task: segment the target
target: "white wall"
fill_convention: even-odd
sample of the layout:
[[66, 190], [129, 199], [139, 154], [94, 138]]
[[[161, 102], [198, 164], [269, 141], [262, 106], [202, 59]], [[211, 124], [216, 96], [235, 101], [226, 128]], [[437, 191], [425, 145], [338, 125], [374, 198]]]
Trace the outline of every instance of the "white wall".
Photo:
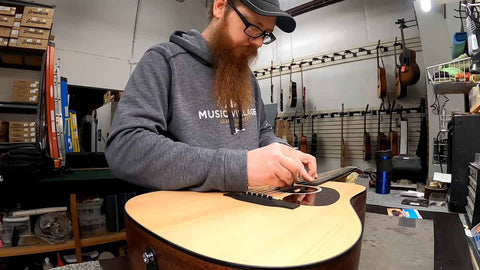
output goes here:
[[[452, 4], [447, 4], [446, 13], [446, 18], [444, 18], [443, 11], [443, 5], [434, 3], [430, 12], [426, 13], [421, 11], [419, 3], [415, 3], [420, 27], [421, 40], [424, 51], [423, 55], [426, 66], [430, 66], [440, 64], [451, 60], [451, 51], [453, 35], [455, 32], [460, 31], [460, 20], [453, 18], [454, 13], [454, 9], [458, 8], [458, 3]], [[434, 172], [441, 172], [440, 166], [432, 163], [433, 159], [433, 139], [439, 131], [439, 123], [438, 116], [434, 114], [432, 109], [429, 107], [429, 148], [430, 158], [429, 175], [431, 178]], [[447, 115], [451, 115], [453, 111], [464, 111], [464, 104], [463, 95], [446, 95], [450, 100], [446, 106]], [[429, 105], [433, 104], [434, 100], [433, 88], [429, 84], [427, 90]], [[443, 169], [446, 173], [446, 164], [443, 164]], [[440, 97], [442, 103], [446, 99]]]
[[[168, 41], [170, 34], [175, 30], [203, 29], [206, 24], [206, 12], [205, 1], [191, 0], [180, 3], [174, 0], [37, 0], [36, 2], [52, 5], [56, 5], [53, 34], [55, 34], [56, 56], [61, 58], [61, 70], [62, 76], [67, 77], [69, 84], [101, 88], [123, 90], [130, 74], [131, 64], [137, 62], [148, 48], [155, 44]], [[137, 9], [137, 3], [139, 3], [138, 19], [135, 42], [133, 43], [135, 20]], [[134, 48], [132, 56], [132, 44], [134, 44]]]
[[[413, 4], [413, 0], [345, 0], [345, 1], [295, 17], [297, 24], [297, 29], [291, 34], [286, 34], [276, 29], [277, 42], [262, 47], [259, 53], [259, 57], [255, 63], [253, 70], [270, 66], [271, 59], [276, 64], [289, 62], [293, 58], [297, 59], [319, 53], [339, 51], [377, 43], [379, 39], [383, 41], [394, 40], [396, 36], [401, 39], [400, 29], [395, 24], [398, 18], [415, 19]], [[306, 110], [311, 111], [315, 108], [320, 111], [339, 110], [343, 101], [347, 110], [353, 110], [364, 109], [367, 103], [373, 108], [378, 108], [382, 102], [377, 96], [377, 71], [376, 58], [367, 60], [316, 69], [303, 72], [304, 83], [307, 88], [307, 101]], [[408, 90], [408, 96], [396, 103], [405, 107], [418, 107], [420, 98], [425, 98], [425, 86], [423, 56], [423, 52], [417, 52], [417, 62], [420, 67], [422, 75], [419, 82]], [[394, 89], [394, 59], [392, 55], [384, 58], [387, 74], [388, 90], [391, 94]], [[318, 159], [319, 171], [336, 168], [340, 165], [338, 159]], [[266, 104], [270, 103], [270, 78], [259, 81], [262, 92], [262, 98]], [[376, 166], [373, 161], [367, 162], [357, 159], [346, 160], [349, 165], [359, 166], [363, 169]], [[288, 86], [289, 76], [282, 76], [282, 85], [284, 89], [284, 103], [289, 99]], [[405, 38], [419, 37], [419, 32], [416, 26], [405, 30]], [[275, 102], [279, 102], [279, 76], [273, 79]], [[302, 4], [298, 1], [280, 0], [282, 8], [289, 8], [295, 5]], [[296, 109], [287, 108], [285, 112], [290, 113], [296, 111], [302, 112], [300, 101]], [[294, 81], [300, 82], [301, 78], [299, 72], [292, 75]], [[376, 132], [370, 135], [377, 137]]]

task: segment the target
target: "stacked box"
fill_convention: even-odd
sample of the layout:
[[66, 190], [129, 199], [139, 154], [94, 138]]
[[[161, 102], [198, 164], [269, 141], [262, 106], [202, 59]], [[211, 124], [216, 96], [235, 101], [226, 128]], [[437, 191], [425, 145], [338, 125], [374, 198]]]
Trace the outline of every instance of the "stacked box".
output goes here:
[[20, 16], [15, 16], [10, 37], [9, 46], [23, 48], [44, 50], [47, 48], [50, 31], [53, 21], [54, 9], [34, 7], [26, 6], [22, 15], [16, 14]]
[[18, 102], [37, 103], [38, 101], [39, 87], [39, 82], [35, 81], [28, 81], [18, 80], [14, 82], [13, 95], [13, 99], [11, 100]]
[[36, 127], [35, 122], [10, 122], [9, 125], [9, 142], [14, 143], [32, 143], [36, 142]]
[[9, 44], [7, 40], [10, 35], [13, 25], [14, 24], [16, 8], [7, 6], [0, 5], [0, 47], [5, 46], [7, 45], [5, 43]]
[[0, 120], [0, 142], [8, 142], [8, 137], [9, 123], [6, 121]]

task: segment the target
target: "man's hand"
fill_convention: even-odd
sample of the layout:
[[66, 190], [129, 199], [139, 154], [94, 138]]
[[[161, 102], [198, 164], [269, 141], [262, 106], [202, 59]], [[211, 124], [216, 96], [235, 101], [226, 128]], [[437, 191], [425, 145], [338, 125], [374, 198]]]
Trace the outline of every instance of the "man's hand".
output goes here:
[[[298, 177], [302, 177], [307, 181], [312, 181], [319, 176], [317, 176], [317, 170], [316, 159], [312, 156], [279, 143], [276, 143], [260, 148], [253, 150], [247, 152], [247, 168], [248, 186], [277, 186], [281, 187], [290, 185], [298, 180]], [[306, 165], [308, 169], [308, 173], [305, 167]]]

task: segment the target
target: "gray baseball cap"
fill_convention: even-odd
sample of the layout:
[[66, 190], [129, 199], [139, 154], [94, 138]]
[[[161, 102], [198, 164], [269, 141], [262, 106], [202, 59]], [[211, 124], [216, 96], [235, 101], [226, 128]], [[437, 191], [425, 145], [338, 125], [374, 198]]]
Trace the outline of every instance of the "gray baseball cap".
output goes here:
[[278, 0], [239, 0], [250, 9], [259, 14], [265, 16], [273, 17], [277, 17], [276, 25], [283, 31], [289, 33], [294, 31], [296, 27], [296, 23], [292, 16], [280, 9], [280, 5]]

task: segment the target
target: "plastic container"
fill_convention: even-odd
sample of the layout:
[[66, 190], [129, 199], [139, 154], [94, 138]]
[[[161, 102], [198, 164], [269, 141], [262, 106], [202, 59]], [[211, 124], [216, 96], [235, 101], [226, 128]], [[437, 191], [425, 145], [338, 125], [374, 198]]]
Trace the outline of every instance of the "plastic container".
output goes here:
[[0, 245], [0, 247], [11, 247], [11, 243], [12, 233], [13, 232], [11, 228], [7, 228], [9, 229], [1, 229], [0, 232], [0, 239], [2, 242]]
[[11, 229], [13, 232], [13, 228], [15, 227], [19, 234], [19, 236], [30, 236], [31, 234], [31, 230], [30, 219], [27, 215], [27, 217], [4, 217], [3, 220], [3, 225], [4, 229]]
[[100, 218], [101, 216], [101, 208], [103, 204], [104, 199], [100, 198], [96, 198], [98, 199], [90, 200], [85, 202], [77, 203], [77, 211], [79, 219], [81, 218], [86, 219]]
[[79, 228], [80, 232], [83, 236], [88, 235], [93, 235], [97, 234], [106, 233], [107, 232], [106, 221], [106, 216], [104, 215], [100, 215], [100, 217], [90, 217], [84, 218], [86, 217], [80, 218], [79, 216]]

